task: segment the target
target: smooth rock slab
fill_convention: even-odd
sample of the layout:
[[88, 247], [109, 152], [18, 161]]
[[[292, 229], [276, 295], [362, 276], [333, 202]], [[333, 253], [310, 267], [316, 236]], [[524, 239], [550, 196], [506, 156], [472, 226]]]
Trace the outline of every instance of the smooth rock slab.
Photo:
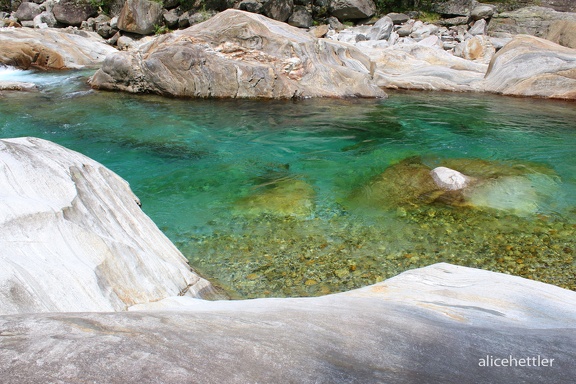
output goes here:
[[[516, 277], [446, 264], [435, 265], [407, 272], [379, 284], [346, 293], [314, 298], [207, 302], [195, 299], [178, 298], [152, 304], [141, 312], [107, 313], [43, 314], [0, 317], [0, 374], [5, 384], [46, 382], [163, 383], [403, 383], [540, 383], [571, 384], [576, 373], [576, 293], [560, 288]], [[497, 358], [539, 358], [554, 359], [551, 367], [481, 367], [479, 362], [488, 355]]]
[[80, 154], [44, 140], [34, 138], [0, 139], [0, 234], [0, 315], [40, 312], [121, 311], [134, 304], [154, 301], [181, 294], [196, 296], [210, 295], [212, 285], [191, 271], [184, 257], [138, 206], [138, 200], [124, 180], [100, 164]]

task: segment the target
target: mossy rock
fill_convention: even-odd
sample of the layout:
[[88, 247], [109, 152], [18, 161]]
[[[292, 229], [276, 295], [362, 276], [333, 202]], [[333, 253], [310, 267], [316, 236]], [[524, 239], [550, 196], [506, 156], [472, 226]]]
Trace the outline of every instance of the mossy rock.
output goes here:
[[315, 192], [313, 187], [305, 181], [291, 178], [288, 178], [256, 188], [253, 193], [238, 200], [235, 205], [235, 210], [240, 214], [250, 216], [256, 216], [266, 214], [276, 216], [284, 216], [307, 217], [313, 213]]

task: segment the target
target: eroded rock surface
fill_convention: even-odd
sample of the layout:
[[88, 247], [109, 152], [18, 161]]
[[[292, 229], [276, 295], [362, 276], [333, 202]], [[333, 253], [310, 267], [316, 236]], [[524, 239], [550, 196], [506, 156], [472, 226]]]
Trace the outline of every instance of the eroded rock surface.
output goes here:
[[34, 67], [45, 69], [75, 69], [87, 67], [97, 67], [103, 62], [106, 56], [116, 51], [116, 49], [108, 45], [98, 34], [84, 31], [75, 31], [60, 29], [2, 28], [0, 32], [0, 63], [23, 69]]
[[202, 23], [185, 30], [162, 36], [147, 44], [140, 46], [137, 52], [120, 52], [107, 57], [102, 67], [91, 79], [92, 86], [101, 89], [156, 93], [164, 95], [194, 97], [239, 98], [345, 97], [351, 96], [370, 97], [385, 97], [385, 93], [372, 81], [371, 64], [369, 59], [355, 48], [336, 42], [316, 38], [302, 30], [260, 15], [236, 10], [227, 10]]
[[[345, 293], [315, 298], [285, 299], [266, 299], [210, 302], [189, 298], [174, 298], [136, 308], [139, 312], [108, 313], [42, 314], [0, 317], [0, 372], [4, 383], [40, 382], [52, 377], [64, 382], [144, 383], [150, 382], [261, 383], [281, 383], [294, 380], [300, 383], [475, 383], [572, 383], [576, 370], [573, 360], [576, 355], [576, 293], [546, 284], [507, 275], [445, 264], [437, 264], [425, 268], [409, 271], [378, 284]], [[547, 358], [548, 366], [512, 367], [482, 366], [480, 361], [488, 356], [495, 358]]]
[[45, 140], [30, 138], [0, 139], [0, 183], [2, 190], [0, 207], [0, 315], [39, 312], [120, 311], [134, 304], [143, 303], [181, 294], [195, 296], [210, 295], [212, 285], [191, 271], [182, 255], [138, 206], [138, 200], [125, 181], [100, 164], [82, 155]]
[[491, 62], [482, 86], [485, 91], [507, 95], [524, 96], [530, 96], [576, 100], [576, 50], [564, 47], [544, 39], [525, 35], [517, 36], [494, 56]]

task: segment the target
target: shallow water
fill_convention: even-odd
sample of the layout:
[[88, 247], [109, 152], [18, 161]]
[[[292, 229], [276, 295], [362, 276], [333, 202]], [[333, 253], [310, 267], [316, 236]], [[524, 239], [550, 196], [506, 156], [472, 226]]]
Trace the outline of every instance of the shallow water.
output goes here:
[[[442, 261], [511, 273], [576, 290], [574, 257], [576, 222], [576, 104], [564, 102], [449, 93], [391, 93], [388, 100], [317, 100], [285, 101], [186, 100], [91, 91], [85, 82], [89, 72], [38, 73], [0, 69], [0, 79], [37, 82], [42, 90], [36, 93], [5, 93], [0, 96], [0, 137], [33, 136], [45, 138], [90, 156], [124, 177], [143, 203], [143, 209], [184, 253], [194, 268], [236, 297], [317, 295], [350, 289], [385, 279], [404, 270]], [[366, 187], [391, 165], [416, 155], [425, 166], [435, 167], [450, 159], [485, 159], [497, 164], [517, 164], [533, 169], [528, 192], [509, 188], [489, 198], [520, 200], [530, 206], [530, 212], [452, 206], [437, 201], [412, 203], [394, 209], [354, 204], [350, 196], [380, 193]]]

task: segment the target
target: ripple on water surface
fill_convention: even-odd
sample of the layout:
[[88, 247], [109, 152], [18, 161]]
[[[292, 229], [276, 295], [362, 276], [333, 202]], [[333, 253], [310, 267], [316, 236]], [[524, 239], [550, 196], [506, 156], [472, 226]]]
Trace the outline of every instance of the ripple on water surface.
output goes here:
[[[392, 93], [388, 100], [337, 100], [269, 101], [183, 100], [90, 91], [81, 73], [20, 73], [41, 84], [39, 93], [3, 93], [0, 105], [0, 137], [36, 136], [55, 141], [100, 161], [128, 180], [143, 204], [143, 209], [185, 254], [195, 268], [237, 297], [318, 295], [351, 289], [388, 278], [405, 270], [442, 261], [510, 273], [575, 289], [576, 159], [576, 112], [573, 104], [553, 101], [442, 93]], [[475, 174], [485, 192], [481, 198], [419, 190], [429, 168], [457, 161], [478, 164], [478, 158], [489, 168]], [[395, 192], [389, 187], [391, 183], [401, 188]]]

